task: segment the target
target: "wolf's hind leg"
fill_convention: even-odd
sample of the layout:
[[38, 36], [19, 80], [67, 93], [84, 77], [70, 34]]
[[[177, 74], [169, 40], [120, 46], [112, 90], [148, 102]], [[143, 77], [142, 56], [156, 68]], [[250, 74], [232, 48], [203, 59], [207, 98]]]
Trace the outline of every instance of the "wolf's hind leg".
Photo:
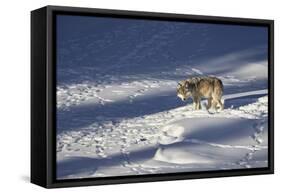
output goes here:
[[217, 104], [217, 100], [216, 102], [213, 98], [211, 103], [211, 105], [212, 103], [211, 108], [216, 110]]
[[219, 110], [223, 110], [224, 109], [224, 105], [221, 101], [221, 100], [222, 99], [218, 100], [219, 108]]
[[218, 110], [223, 110], [223, 108], [224, 108], [222, 103], [220, 99], [216, 99], [215, 102], [215, 108], [214, 106], [215, 110], [220, 109]]
[[207, 108], [208, 111], [211, 107], [212, 105], [212, 98], [208, 98], [208, 103], [206, 108]]

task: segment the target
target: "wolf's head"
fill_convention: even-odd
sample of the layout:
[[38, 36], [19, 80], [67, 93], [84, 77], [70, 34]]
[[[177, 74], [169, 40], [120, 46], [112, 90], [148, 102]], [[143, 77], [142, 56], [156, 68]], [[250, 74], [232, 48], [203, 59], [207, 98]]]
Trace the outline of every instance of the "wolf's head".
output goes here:
[[186, 80], [184, 81], [182, 81], [178, 83], [177, 90], [177, 96], [183, 101], [187, 100], [191, 95], [190, 85], [188, 81]]

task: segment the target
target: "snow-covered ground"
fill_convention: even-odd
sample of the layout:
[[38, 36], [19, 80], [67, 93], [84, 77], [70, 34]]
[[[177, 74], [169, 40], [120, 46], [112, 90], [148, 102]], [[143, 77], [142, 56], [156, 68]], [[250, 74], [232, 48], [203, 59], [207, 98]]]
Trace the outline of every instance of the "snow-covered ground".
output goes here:
[[[89, 17], [71, 19], [71, 23], [67, 24], [69, 15], [58, 19], [58, 35], [57, 87], [57, 179], [63, 179], [114, 176], [162, 173], [266, 167], [268, 155], [268, 138], [267, 43], [267, 33], [265, 28], [226, 25], [222, 26], [206, 24], [191, 24], [167, 22], [145, 22], [141, 20], [122, 21], [111, 19], [93, 19]], [[224, 104], [226, 108], [222, 111], [206, 110], [206, 100], [202, 100], [202, 110], [195, 111], [192, 107], [192, 101], [183, 102], [175, 95], [178, 81], [189, 77], [211, 75], [220, 78], [224, 85]]]
[[[57, 136], [58, 178], [76, 178], [106, 176], [111, 176], [188, 171], [194, 171], [259, 167], [267, 167], [267, 90], [261, 90], [224, 95], [225, 110], [218, 112], [213, 110], [207, 111], [204, 107], [205, 101], [202, 101], [203, 109], [195, 112], [190, 104], [158, 112], [153, 109], [149, 100], [156, 96], [164, 99], [169, 104], [168, 98], [174, 101], [180, 101], [171, 95], [163, 95], [172, 93], [175, 97], [175, 91], [168, 92], [170, 88], [175, 88], [176, 83], [172, 81], [142, 81], [104, 87], [92, 86], [88, 84], [82, 84], [65, 88], [58, 87], [58, 109], [62, 109], [64, 115], [72, 115], [71, 110], [77, 108], [70, 122], [86, 123], [84, 127], [62, 130]], [[124, 107], [132, 106], [133, 112], [128, 114], [136, 116], [128, 118], [121, 115], [126, 115]], [[141, 109], [145, 110], [146, 106], [151, 107], [151, 113], [143, 114]], [[119, 101], [128, 103], [124, 105], [118, 105]], [[83, 113], [86, 109], [86, 116], [79, 115]], [[108, 109], [103, 112], [94, 111]], [[127, 107], [127, 111], [132, 110]]]

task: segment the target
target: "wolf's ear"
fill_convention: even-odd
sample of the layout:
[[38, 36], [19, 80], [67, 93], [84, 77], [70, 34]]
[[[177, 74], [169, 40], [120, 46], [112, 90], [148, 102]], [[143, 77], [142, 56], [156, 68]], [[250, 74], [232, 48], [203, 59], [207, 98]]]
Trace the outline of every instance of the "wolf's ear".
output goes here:
[[178, 84], [179, 87], [183, 87], [185, 85], [185, 81], [183, 80], [181, 81], [179, 81]]
[[177, 88], [178, 89], [182, 87], [181, 83], [178, 83]]
[[186, 80], [184, 83], [184, 87], [187, 88], [188, 88], [189, 84], [190, 83]]

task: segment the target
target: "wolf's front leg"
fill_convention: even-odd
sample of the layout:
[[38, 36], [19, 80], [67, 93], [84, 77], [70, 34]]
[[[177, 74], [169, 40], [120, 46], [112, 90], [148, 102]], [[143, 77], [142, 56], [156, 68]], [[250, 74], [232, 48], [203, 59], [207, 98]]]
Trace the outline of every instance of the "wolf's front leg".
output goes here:
[[200, 100], [199, 98], [194, 98], [194, 103], [193, 103], [195, 111], [196, 110], [200, 110], [201, 109], [201, 105]]
[[193, 105], [194, 110], [197, 110], [197, 104], [194, 100]]
[[201, 108], [201, 100], [202, 99], [198, 98], [197, 103], [197, 110], [200, 110]]

